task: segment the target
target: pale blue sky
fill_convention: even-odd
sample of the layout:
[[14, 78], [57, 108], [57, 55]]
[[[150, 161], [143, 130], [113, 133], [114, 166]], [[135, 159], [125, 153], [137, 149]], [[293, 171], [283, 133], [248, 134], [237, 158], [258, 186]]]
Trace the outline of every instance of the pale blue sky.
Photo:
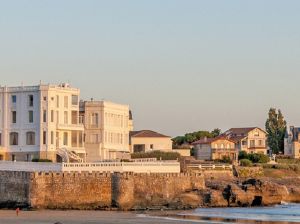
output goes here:
[[73, 86], [81, 88], [83, 99], [104, 99], [129, 104], [133, 110], [136, 129], [153, 129], [173, 136], [190, 131], [205, 129], [238, 127], [243, 126], [263, 126], [270, 106], [281, 108], [289, 123], [295, 125], [300, 125], [300, 69], [300, 1], [282, 0], [221, 1], [213, 0], [202, 1], [198, 0], [135, 0], [80, 1], [70, 0], [32, 0], [28, 1], [0, 0], [0, 85], [19, 85], [22, 81], [27, 85], [39, 84], [39, 79], [46, 83], [70, 82]]

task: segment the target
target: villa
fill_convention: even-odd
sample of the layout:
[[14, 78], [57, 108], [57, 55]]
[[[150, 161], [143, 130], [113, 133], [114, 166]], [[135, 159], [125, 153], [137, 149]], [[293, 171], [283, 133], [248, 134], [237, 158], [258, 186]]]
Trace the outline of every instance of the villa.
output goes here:
[[172, 151], [172, 142], [171, 137], [154, 131], [148, 130], [142, 130], [140, 131], [131, 131], [130, 134], [130, 149], [131, 153], [141, 152], [145, 152], [157, 150], [161, 151], [170, 152]]
[[82, 122], [79, 118], [79, 89], [73, 88], [69, 85], [64, 83], [59, 85], [46, 85], [42, 84], [35, 86], [0, 87], [0, 160], [25, 161], [30, 161], [34, 158], [41, 159], [48, 159], [54, 161], [61, 161], [66, 154], [70, 154], [75, 159], [79, 160], [84, 159], [86, 154], [84, 146], [84, 127]]
[[234, 161], [237, 159], [237, 151], [235, 142], [233, 140], [229, 139], [224, 136], [219, 136], [215, 138], [206, 138], [200, 139], [200, 140], [193, 143], [195, 151], [195, 155], [196, 159], [201, 160], [221, 160], [225, 157], [227, 157]]
[[284, 155], [290, 156], [293, 158], [300, 158], [300, 127], [297, 127], [291, 126], [289, 130], [287, 130], [284, 140]]

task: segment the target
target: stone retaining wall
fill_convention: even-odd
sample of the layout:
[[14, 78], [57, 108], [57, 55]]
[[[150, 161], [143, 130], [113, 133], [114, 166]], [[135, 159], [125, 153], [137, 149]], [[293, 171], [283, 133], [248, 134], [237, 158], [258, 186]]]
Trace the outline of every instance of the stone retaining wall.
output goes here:
[[66, 209], [102, 209], [114, 207], [124, 210], [165, 204], [177, 197], [181, 194], [189, 191], [202, 189], [205, 187], [203, 175], [198, 174], [145, 174], [123, 173], [102, 173], [96, 172], [92, 173], [84, 172], [79, 173], [75, 172], [71, 173], [53, 173], [39, 172], [41, 173], [24, 172], [0, 171], [0, 205], [3, 207], [29, 206], [35, 208]]

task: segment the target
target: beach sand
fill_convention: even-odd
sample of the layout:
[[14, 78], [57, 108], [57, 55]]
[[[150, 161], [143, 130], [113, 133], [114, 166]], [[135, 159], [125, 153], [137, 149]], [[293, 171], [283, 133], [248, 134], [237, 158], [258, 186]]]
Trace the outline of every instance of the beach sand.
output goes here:
[[[110, 224], [116, 224], [120, 223], [125, 224], [139, 223], [146, 224], [150, 224], [160, 223], [171, 224], [182, 223], [182, 221], [170, 220], [159, 218], [145, 216], [137, 213], [129, 212], [122, 212], [100, 211], [57, 211], [49, 210], [27, 211], [21, 211], [18, 217], [16, 216], [16, 212], [11, 210], [0, 210], [0, 224], [53, 224], [59, 222], [62, 224], [97, 224], [101, 223]], [[187, 224], [194, 222], [183, 222]]]

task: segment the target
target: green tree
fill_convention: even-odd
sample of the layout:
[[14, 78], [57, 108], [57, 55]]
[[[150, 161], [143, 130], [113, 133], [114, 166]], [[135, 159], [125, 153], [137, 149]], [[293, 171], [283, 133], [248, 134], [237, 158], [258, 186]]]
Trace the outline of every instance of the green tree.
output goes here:
[[284, 151], [284, 137], [286, 130], [286, 123], [280, 109], [277, 113], [277, 110], [274, 108], [270, 108], [268, 115], [268, 118], [266, 122], [267, 142], [269, 146], [273, 153], [277, 154]]
[[210, 133], [214, 136], [212, 137], [218, 137], [221, 133], [221, 129], [217, 128], [215, 129]]

